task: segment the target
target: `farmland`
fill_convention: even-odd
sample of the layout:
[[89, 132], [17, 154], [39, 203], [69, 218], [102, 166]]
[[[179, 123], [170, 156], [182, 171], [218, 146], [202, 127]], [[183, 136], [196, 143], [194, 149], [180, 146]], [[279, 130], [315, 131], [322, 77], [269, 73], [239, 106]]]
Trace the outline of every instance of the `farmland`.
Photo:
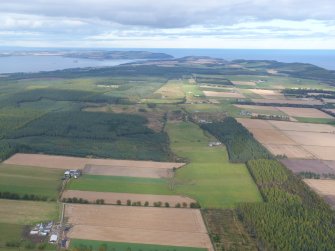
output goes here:
[[118, 176], [110, 176], [86, 175], [77, 180], [73, 180], [68, 184], [67, 189], [74, 190], [88, 191], [105, 192], [131, 193], [144, 194], [168, 195], [172, 195], [175, 193], [169, 188], [168, 183], [165, 179], [143, 178], [126, 177]]
[[86, 205], [67, 205], [65, 213], [69, 219], [69, 223], [73, 224], [74, 226], [69, 233], [69, 237], [76, 239], [80, 238], [89, 240], [125, 242], [173, 246], [197, 247], [212, 250], [211, 243], [207, 234], [207, 231], [203, 221], [199, 210], [191, 209], [187, 210], [183, 209], [148, 208], [132, 207], [104, 206]]
[[134, 203], [139, 204], [145, 206], [155, 206], [155, 203], [162, 203], [161, 206], [166, 207], [175, 207], [179, 204], [180, 207], [185, 206], [190, 208], [191, 203], [196, 203], [196, 201], [187, 197], [183, 196], [173, 195], [160, 195], [127, 193], [121, 192], [123, 193], [101, 192], [84, 191], [72, 190], [66, 190], [62, 195], [62, 199], [75, 198], [81, 198], [87, 200], [91, 203], [96, 203], [96, 199], [103, 199], [105, 204], [112, 204], [116, 205], [118, 204], [123, 205], [127, 205], [127, 203], [133, 204]]
[[[179, 123], [168, 123], [167, 127], [167, 131], [170, 138], [172, 150], [177, 153], [180, 157], [185, 158], [192, 162], [178, 171], [177, 170], [176, 181], [176, 193], [186, 195], [197, 200], [202, 207], [210, 208], [233, 207], [238, 203], [244, 201], [260, 201], [261, 199], [256, 187], [253, 182], [244, 164], [235, 164], [229, 163], [227, 151], [224, 146], [215, 148], [208, 147], [208, 143], [215, 138], [205, 133], [197, 126], [191, 123], [181, 122]], [[206, 191], [211, 191], [210, 195]]]
[[258, 141], [265, 145], [267, 149], [275, 155], [284, 155], [290, 158], [297, 158], [314, 159], [316, 158], [324, 160], [333, 160], [334, 142], [335, 138], [334, 133], [334, 127], [330, 125], [315, 124], [309, 123], [309, 124], [293, 122], [252, 120], [244, 119], [240, 119], [238, 120], [253, 133]]
[[158, 245], [148, 244], [128, 243], [112, 242], [87, 240], [73, 239], [72, 241], [71, 239], [71, 244], [70, 248], [74, 248], [79, 250], [84, 249], [88, 247], [92, 247], [93, 249], [97, 251], [102, 246], [107, 248], [108, 249], [114, 249], [122, 251], [133, 250], [131, 249], [138, 250], [147, 250], [168, 251], [203, 251], [207, 250], [204, 248], [184, 247], [170, 246]]
[[17, 248], [10, 248], [6, 247], [6, 243], [11, 242], [15, 242], [22, 243], [18, 246], [22, 245], [21, 250], [24, 249], [25, 242], [22, 242], [22, 232], [25, 225], [33, 224], [41, 221], [52, 220], [58, 220], [58, 208], [56, 203], [38, 202], [25, 201], [5, 200], [1, 199], [0, 202], [0, 215], [5, 216], [0, 218], [0, 250], [20, 250]]
[[[167, 250], [194, 251], [215, 250], [314, 250], [332, 250], [334, 239], [334, 215], [323, 201], [300, 180], [304, 176], [332, 178], [334, 173], [335, 131], [334, 118], [327, 112], [335, 108], [315, 91], [305, 96], [293, 95], [289, 93], [304, 92], [300, 88], [335, 90], [333, 73], [309, 65], [291, 64], [269, 61], [249, 61], [239, 60], [232, 62], [217, 59], [186, 57], [182, 59], [142, 62], [120, 66], [82, 70], [78, 69], [30, 74], [11, 74], [0, 78], [0, 157], [3, 161], [0, 165], [0, 193], [4, 199], [0, 199], [0, 250], [7, 250], [6, 242], [24, 239], [22, 229], [28, 225], [43, 221], [58, 220], [59, 210], [65, 202], [64, 224], [69, 227], [70, 250], [115, 250]], [[334, 199], [331, 180], [305, 180], [331, 204]], [[66, 180], [65, 191], [59, 191], [62, 175], [66, 169], [80, 169], [84, 173], [80, 178]], [[279, 118], [248, 119], [258, 114], [275, 115]], [[26, 249], [23, 243], [19, 249]], [[285, 164], [291, 173], [281, 163]]]
[[62, 172], [58, 170], [35, 167], [20, 166], [1, 164], [0, 167], [0, 193], [9, 192], [14, 193], [20, 196], [29, 195], [33, 195], [40, 198], [45, 198], [45, 200], [55, 200], [58, 198], [58, 194], [61, 183]]
[[117, 167], [129, 167], [150, 168], [167, 169], [178, 168], [185, 164], [183, 163], [164, 162], [144, 161], [121, 160], [113, 159], [104, 159], [86, 158], [82, 158], [65, 156], [61, 156], [40, 154], [14, 154], [11, 158], [7, 159], [4, 163], [8, 164], [44, 167], [55, 169], [68, 169], [73, 168], [80, 169], [84, 169], [86, 165], [106, 166]]

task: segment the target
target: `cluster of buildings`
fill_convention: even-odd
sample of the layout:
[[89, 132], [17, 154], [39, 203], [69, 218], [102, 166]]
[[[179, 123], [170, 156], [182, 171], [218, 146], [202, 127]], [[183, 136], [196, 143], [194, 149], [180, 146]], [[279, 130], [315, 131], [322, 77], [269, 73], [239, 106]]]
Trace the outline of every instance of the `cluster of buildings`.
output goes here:
[[77, 170], [66, 170], [64, 173], [64, 178], [68, 179], [73, 178], [77, 179], [78, 178], [82, 175], [81, 170], [75, 169]]
[[40, 223], [36, 225], [31, 229], [30, 234], [31, 235], [33, 235], [46, 236], [50, 234], [53, 226], [53, 222], [49, 222], [47, 223]]

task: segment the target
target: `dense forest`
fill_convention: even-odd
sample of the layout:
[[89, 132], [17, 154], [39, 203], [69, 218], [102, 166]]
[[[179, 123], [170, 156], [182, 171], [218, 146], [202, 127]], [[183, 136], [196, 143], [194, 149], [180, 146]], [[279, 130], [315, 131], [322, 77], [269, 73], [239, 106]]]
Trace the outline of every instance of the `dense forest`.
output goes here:
[[48, 113], [25, 124], [19, 128], [8, 132], [0, 142], [1, 154], [0, 158], [4, 159], [15, 152], [26, 152], [33, 153], [40, 152], [52, 154], [83, 156], [88, 156], [136, 159], [145, 159], [161, 161], [170, 159], [170, 154], [167, 135], [163, 132], [157, 133], [147, 127], [147, 119], [143, 117], [135, 115], [106, 113], [99, 113], [76, 111], [70, 112], [56, 112]]

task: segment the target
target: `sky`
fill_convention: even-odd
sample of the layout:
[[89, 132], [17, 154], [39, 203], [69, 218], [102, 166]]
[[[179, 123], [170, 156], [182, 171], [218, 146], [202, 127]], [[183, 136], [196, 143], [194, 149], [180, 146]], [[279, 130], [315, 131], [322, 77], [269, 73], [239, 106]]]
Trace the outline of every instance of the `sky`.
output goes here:
[[28, 0], [0, 0], [0, 46], [47, 47], [124, 48], [227, 48], [260, 49], [335, 49], [335, 0], [187, 0]]

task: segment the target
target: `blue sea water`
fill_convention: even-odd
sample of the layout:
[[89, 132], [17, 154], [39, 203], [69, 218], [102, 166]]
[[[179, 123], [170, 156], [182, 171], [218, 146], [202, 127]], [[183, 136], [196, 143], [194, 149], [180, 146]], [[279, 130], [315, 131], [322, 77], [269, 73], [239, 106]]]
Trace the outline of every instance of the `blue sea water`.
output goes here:
[[[296, 62], [313, 64], [330, 70], [335, 70], [335, 50], [267, 50], [245, 49], [162, 49], [150, 49], [146, 48], [138, 49], [126, 48], [128, 49], [110, 48], [104, 48], [104, 50], [144, 50], [154, 52], [160, 52], [169, 54], [177, 58], [188, 56], [207, 56], [226, 59], [227, 60], [241, 59], [256, 60], [274, 60], [289, 63]], [[0, 74], [19, 72], [33, 72], [59, 70], [71, 68], [92, 67], [114, 66], [125, 63], [132, 62], [131, 60], [106, 60], [78, 59], [68, 58], [57, 56], [12, 56], [8, 57], [0, 57]], [[41, 50], [54, 50], [50, 49], [44, 48]], [[33, 50], [29, 49], [25, 48], [25, 50]]]
[[164, 52], [171, 55], [175, 57], [192, 56], [207, 56], [226, 59], [227, 60], [243, 59], [252, 60], [274, 60], [287, 63], [299, 62], [300, 63], [308, 63], [312, 64], [331, 70], [335, 70], [335, 50], [268, 50], [246, 49], [150, 49], [150, 51], [155, 51]]

